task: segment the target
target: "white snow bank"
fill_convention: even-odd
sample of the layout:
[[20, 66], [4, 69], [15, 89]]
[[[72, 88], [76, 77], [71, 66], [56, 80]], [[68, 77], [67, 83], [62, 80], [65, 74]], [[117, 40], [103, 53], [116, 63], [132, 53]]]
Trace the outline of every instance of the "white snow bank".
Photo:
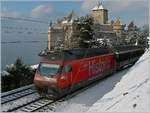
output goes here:
[[111, 91], [107, 93], [95, 103], [93, 105], [88, 111], [89, 112], [119, 112], [130, 112], [134, 111], [141, 112], [148, 112], [150, 111], [149, 106], [150, 106], [149, 97], [150, 93], [149, 89], [150, 81], [149, 83], [150, 75], [150, 50], [147, 50], [146, 52], [132, 68], [130, 68], [130, 69], [115, 86]]
[[39, 64], [37, 64], [29, 66], [33, 69], [37, 69], [37, 68]]

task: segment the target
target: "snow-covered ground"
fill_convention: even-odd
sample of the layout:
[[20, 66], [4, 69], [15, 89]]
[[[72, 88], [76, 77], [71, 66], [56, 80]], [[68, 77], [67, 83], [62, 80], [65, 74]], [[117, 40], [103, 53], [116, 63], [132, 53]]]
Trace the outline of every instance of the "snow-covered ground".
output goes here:
[[93, 87], [85, 91], [66, 101], [59, 103], [56, 106], [56, 111], [59, 112], [116, 112], [130, 112], [134, 111], [139, 112], [148, 112], [150, 111], [149, 106], [150, 106], [149, 97], [150, 93], [149, 89], [150, 67], [150, 50], [147, 50], [145, 53], [139, 60], [135, 65], [130, 68], [126, 69], [115, 74], [103, 80]]
[[146, 112], [150, 111], [149, 106], [150, 106], [149, 99], [149, 95], [150, 93], [149, 88], [150, 70], [150, 51], [148, 50], [133, 67], [129, 70], [115, 86], [110, 92], [106, 94], [100, 99], [95, 103], [93, 105], [88, 111], [93, 112], [99, 112], [104, 111], [109, 112], [107, 111], [113, 112], [118, 111], [122, 112], [124, 111], [128, 112], [131, 111]]
[[37, 69], [37, 68], [39, 64], [37, 64], [29, 66], [33, 69]]

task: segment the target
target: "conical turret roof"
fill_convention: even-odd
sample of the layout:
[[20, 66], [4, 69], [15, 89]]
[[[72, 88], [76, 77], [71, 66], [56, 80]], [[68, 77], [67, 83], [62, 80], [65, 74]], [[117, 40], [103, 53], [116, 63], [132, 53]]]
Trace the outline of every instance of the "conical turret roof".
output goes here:
[[105, 9], [102, 4], [103, 3], [98, 2], [98, 4], [91, 10], [101, 10]]

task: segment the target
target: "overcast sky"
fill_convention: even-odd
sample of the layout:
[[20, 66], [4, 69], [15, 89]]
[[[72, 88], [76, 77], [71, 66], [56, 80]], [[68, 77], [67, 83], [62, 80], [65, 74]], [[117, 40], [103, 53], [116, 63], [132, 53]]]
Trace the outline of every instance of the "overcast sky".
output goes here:
[[[73, 10], [75, 11], [76, 15], [80, 16], [83, 15], [90, 13], [90, 9], [96, 5], [99, 0], [83, 0], [85, 1], [77, 0], [78, 1], [73, 0], [69, 0], [65, 1], [61, 0], [53, 1], [27, 1], [23, 0], [25, 1], [2, 1], [1, 14], [2, 16], [19, 17], [29, 17], [41, 19], [46, 21], [55, 20], [59, 17], [62, 17], [67, 15]], [[122, 24], [129, 24], [132, 20], [134, 21], [136, 25], [141, 26], [145, 25], [143, 24], [148, 24], [149, 18], [148, 13], [149, 15], [149, 5], [148, 0], [104, 0], [102, 1], [104, 8], [108, 9], [109, 13], [109, 21], [114, 20], [118, 17], [122, 18], [121, 19]]]

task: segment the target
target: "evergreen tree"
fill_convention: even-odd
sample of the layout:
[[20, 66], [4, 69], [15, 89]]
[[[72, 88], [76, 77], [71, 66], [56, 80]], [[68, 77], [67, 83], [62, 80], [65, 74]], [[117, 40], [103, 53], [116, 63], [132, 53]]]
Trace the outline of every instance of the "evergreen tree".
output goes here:
[[144, 46], [146, 48], [150, 47], [149, 46], [147, 37], [149, 36], [149, 26], [148, 25], [144, 25], [143, 28], [140, 29], [139, 34], [140, 37], [138, 39], [138, 44]]
[[21, 87], [22, 86], [28, 85], [32, 83], [33, 83], [34, 72], [36, 71], [33, 70], [28, 66], [24, 64], [21, 58], [17, 58], [17, 59], [14, 64], [8, 67], [7, 67], [6, 71], [10, 74], [6, 76], [2, 76], [2, 91], [6, 91]]
[[83, 48], [87, 48], [90, 47], [91, 43], [90, 45], [90, 41], [92, 40], [93, 35], [92, 34], [93, 32], [91, 27], [93, 24], [93, 20], [91, 16], [87, 15], [85, 16], [81, 16], [83, 17], [78, 18], [78, 22], [77, 29], [79, 30], [78, 34], [79, 40], [79, 47]]

